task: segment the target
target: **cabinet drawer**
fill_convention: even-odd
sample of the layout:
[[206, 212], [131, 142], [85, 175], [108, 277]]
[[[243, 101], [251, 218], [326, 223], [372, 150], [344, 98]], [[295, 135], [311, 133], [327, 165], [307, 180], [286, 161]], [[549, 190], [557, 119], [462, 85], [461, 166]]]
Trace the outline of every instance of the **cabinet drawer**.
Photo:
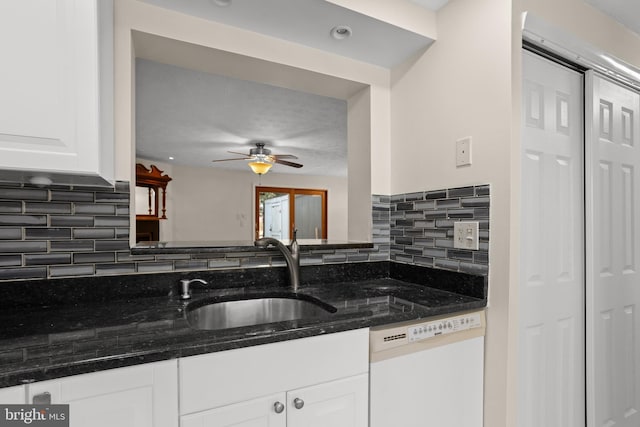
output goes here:
[[179, 359], [180, 397], [180, 411], [182, 415], [265, 396], [280, 391], [289, 390], [368, 372], [368, 329], [355, 330], [245, 348]]

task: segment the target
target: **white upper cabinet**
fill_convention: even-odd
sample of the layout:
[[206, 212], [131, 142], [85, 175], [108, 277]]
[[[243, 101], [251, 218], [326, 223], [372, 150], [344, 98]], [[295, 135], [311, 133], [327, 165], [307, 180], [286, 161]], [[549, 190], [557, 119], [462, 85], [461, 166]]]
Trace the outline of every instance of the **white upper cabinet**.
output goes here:
[[113, 0], [3, 0], [0, 4], [0, 101], [0, 178], [28, 180], [33, 176], [42, 175], [51, 178], [54, 182], [98, 185], [113, 181], [114, 162], [113, 121]]

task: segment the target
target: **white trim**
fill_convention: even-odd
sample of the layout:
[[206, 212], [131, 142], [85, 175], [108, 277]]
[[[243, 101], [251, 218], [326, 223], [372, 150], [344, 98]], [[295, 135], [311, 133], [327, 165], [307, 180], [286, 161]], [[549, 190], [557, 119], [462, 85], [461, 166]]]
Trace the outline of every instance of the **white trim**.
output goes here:
[[595, 421], [595, 386], [593, 373], [595, 368], [593, 354], [593, 349], [596, 344], [594, 334], [595, 329], [594, 322], [594, 271], [592, 267], [595, 261], [594, 248], [594, 222], [595, 202], [593, 193], [594, 183], [594, 173], [593, 169], [594, 155], [593, 141], [594, 137], [594, 113], [593, 108], [594, 90], [594, 75], [593, 71], [587, 71], [585, 75], [584, 112], [584, 124], [585, 128], [584, 143], [585, 201], [585, 285], [585, 354], [586, 370], [585, 375], [586, 417], [588, 427], [597, 425]]

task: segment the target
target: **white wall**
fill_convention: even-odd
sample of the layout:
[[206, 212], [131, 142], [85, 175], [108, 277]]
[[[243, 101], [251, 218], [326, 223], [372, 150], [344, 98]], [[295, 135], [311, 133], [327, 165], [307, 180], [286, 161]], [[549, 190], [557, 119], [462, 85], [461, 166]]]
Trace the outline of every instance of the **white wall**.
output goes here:
[[328, 195], [328, 239], [347, 240], [347, 207], [348, 197], [347, 181], [346, 177], [309, 176], [278, 173], [272, 170], [260, 178], [249, 170], [240, 171], [211, 168], [189, 167], [141, 159], [137, 160], [148, 168], [152, 163], [173, 179], [167, 186], [167, 221], [161, 221], [161, 241], [254, 240], [254, 192], [256, 185], [295, 188], [325, 189]]
[[[507, 387], [508, 377], [507, 366], [514, 350], [509, 330], [510, 316], [510, 229], [512, 219], [510, 173], [512, 142], [511, 105], [512, 99], [511, 76], [511, 0], [453, 0], [437, 13], [438, 39], [427, 52], [392, 72], [391, 119], [391, 188], [392, 194], [491, 183], [489, 302], [486, 343], [485, 398], [485, 426], [508, 426], [506, 411], [511, 398]], [[467, 167], [455, 168], [454, 141], [467, 136], [473, 137], [473, 164]]]
[[[384, 163], [378, 174], [372, 175], [371, 157], [368, 153], [372, 150], [371, 141], [371, 89], [367, 88], [352, 96], [348, 101], [348, 144], [349, 196], [346, 206], [349, 212], [348, 221], [348, 240], [363, 241], [372, 241], [371, 189], [374, 184], [372, 180], [378, 181], [381, 177], [388, 182], [389, 172], [388, 162]], [[388, 185], [376, 185], [377, 189]], [[362, 171], [362, 173], [355, 173], [351, 171]], [[388, 144], [383, 144], [383, 147], [388, 147]], [[365, 208], [369, 213], [364, 213]]]

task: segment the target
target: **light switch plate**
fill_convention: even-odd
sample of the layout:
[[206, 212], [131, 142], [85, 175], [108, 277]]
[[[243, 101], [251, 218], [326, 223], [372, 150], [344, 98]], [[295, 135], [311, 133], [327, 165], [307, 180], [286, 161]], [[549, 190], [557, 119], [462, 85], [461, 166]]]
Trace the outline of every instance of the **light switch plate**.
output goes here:
[[479, 222], [475, 221], [462, 221], [454, 223], [454, 248], [477, 250], [479, 249]]
[[456, 141], [456, 167], [471, 165], [472, 161], [471, 154], [471, 147], [472, 137], [466, 137]]

